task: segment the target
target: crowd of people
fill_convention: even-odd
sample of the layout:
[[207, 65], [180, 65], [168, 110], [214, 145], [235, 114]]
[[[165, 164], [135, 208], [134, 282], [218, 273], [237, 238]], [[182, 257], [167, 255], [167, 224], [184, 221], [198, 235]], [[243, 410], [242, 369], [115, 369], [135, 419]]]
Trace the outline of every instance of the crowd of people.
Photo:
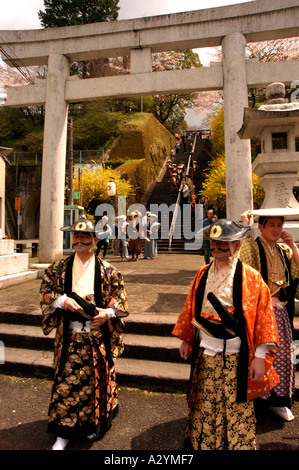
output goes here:
[[[191, 191], [194, 186], [192, 182], [200, 176], [200, 167], [194, 159], [193, 145], [191, 140], [189, 154], [191, 158], [188, 170], [184, 162], [176, 163], [174, 161], [174, 150], [171, 151], [171, 155], [166, 163], [167, 167], [167, 179], [170, 183], [170, 193], [174, 192], [176, 193], [180, 192], [184, 183], [188, 185]], [[179, 147], [181, 144], [179, 141], [176, 145]]]
[[[295, 391], [295, 366], [292, 346], [293, 342], [295, 298], [299, 299], [299, 251], [291, 234], [283, 230], [285, 219], [283, 208], [257, 218], [260, 236], [254, 239], [251, 235], [252, 210], [241, 213], [239, 222], [218, 218], [213, 208], [207, 207], [199, 235], [203, 236], [204, 262], [194, 277], [183, 308], [176, 321], [172, 334], [182, 340], [179, 351], [181, 358], [190, 360], [190, 376], [187, 395], [188, 411], [184, 449], [188, 451], [209, 450], [254, 450], [256, 446], [255, 426], [257, 408], [271, 410], [287, 422], [295, 419], [292, 410]], [[46, 269], [41, 285], [42, 328], [45, 335], [56, 329], [54, 360], [55, 374], [49, 412], [48, 430], [58, 437], [52, 449], [65, 449], [69, 440], [82, 435], [91, 441], [100, 438], [109, 428], [118, 411], [118, 398], [114, 361], [124, 350], [122, 317], [128, 316], [127, 298], [122, 274], [105, 260], [109, 244], [113, 243], [113, 254], [124, 260], [152, 259], [157, 257], [158, 216], [148, 211], [145, 216], [136, 210], [127, 216], [120, 215], [113, 227], [105, 214], [96, 229], [93, 223], [83, 218], [62, 230], [72, 232], [74, 254], [66, 259], [56, 261]], [[176, 165], [170, 160], [168, 167], [169, 174], [181, 194], [181, 204], [202, 204], [193, 188], [189, 186], [184, 165]]]
[[[122, 260], [137, 261], [140, 259], [151, 259], [156, 258], [158, 254], [157, 243], [159, 226], [158, 217], [157, 215], [148, 211], [144, 217], [137, 209], [129, 214], [129, 216], [123, 215], [116, 217], [116, 222], [113, 226], [109, 225], [107, 216], [103, 216], [97, 229], [97, 237], [96, 256], [100, 255], [103, 246], [103, 252], [102, 259], [105, 259], [107, 253], [108, 243], [112, 244], [111, 248], [114, 256], [119, 256]], [[112, 237], [113, 230], [115, 236]]]
[[[179, 351], [182, 358], [191, 360], [190, 377], [187, 396], [188, 415], [184, 449], [189, 451], [206, 450], [252, 450], [256, 448], [256, 409], [261, 403], [287, 421], [295, 419], [292, 410], [295, 388], [295, 366], [292, 349], [294, 309], [294, 299], [299, 297], [299, 251], [292, 236], [283, 230], [283, 210], [277, 210], [277, 214], [258, 218], [259, 235], [255, 240], [251, 236], [251, 210], [241, 215], [242, 222], [214, 218], [212, 213], [208, 214], [207, 222], [202, 229], [204, 241], [208, 241], [212, 260], [200, 267], [193, 280], [183, 308], [174, 327], [173, 334], [182, 340]], [[118, 412], [118, 397], [114, 361], [123, 351], [123, 317], [128, 315], [127, 298], [122, 274], [99, 256], [95, 256], [97, 241], [94, 224], [83, 218], [71, 225], [61, 229], [72, 232], [74, 254], [65, 259], [56, 261], [46, 269], [40, 288], [43, 332], [48, 335], [56, 327], [54, 359], [55, 374], [49, 410], [48, 431], [57, 435], [53, 450], [65, 449], [69, 440], [82, 435], [90, 441], [101, 438], [110, 427]], [[131, 213], [132, 222], [130, 240], [119, 237], [118, 250], [125, 255], [123, 241], [127, 241], [128, 252], [133, 259], [141, 253], [140, 243], [135, 241], [149, 242], [155, 219], [149, 212], [143, 225], [141, 213]], [[130, 226], [125, 217], [118, 217], [119, 234]], [[104, 218], [102, 237], [106, 237], [109, 227]], [[145, 244], [144, 253], [153, 254], [154, 247]]]

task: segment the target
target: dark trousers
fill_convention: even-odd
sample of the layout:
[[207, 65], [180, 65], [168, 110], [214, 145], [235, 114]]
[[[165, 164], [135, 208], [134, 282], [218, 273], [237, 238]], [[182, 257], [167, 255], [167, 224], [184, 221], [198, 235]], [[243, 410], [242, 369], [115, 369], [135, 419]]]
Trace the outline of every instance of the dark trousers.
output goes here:
[[107, 242], [104, 240], [99, 240], [97, 243], [96, 256], [98, 256], [102, 246], [103, 246], [103, 258], [105, 257], [107, 252], [108, 242]]
[[208, 240], [204, 240], [203, 242], [204, 254], [205, 264], [209, 264], [210, 262], [210, 241]]

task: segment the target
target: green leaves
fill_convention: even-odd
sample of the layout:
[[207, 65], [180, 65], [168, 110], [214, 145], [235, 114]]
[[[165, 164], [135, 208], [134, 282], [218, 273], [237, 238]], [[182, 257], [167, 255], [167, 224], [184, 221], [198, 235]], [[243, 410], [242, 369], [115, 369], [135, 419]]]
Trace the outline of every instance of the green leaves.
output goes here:
[[116, 20], [118, 17], [118, 6], [119, 0], [44, 0], [45, 11], [39, 10], [38, 15], [39, 18], [43, 27], [47, 28], [52, 27], [59, 27], [73, 25], [84, 24]]

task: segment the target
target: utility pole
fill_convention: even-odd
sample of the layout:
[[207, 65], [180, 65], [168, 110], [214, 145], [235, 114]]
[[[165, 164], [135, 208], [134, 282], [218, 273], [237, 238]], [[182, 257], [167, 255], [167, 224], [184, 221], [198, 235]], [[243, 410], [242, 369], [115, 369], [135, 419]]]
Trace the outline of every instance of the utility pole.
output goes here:
[[69, 118], [68, 123], [68, 131], [67, 150], [68, 172], [68, 205], [73, 205], [73, 120]]

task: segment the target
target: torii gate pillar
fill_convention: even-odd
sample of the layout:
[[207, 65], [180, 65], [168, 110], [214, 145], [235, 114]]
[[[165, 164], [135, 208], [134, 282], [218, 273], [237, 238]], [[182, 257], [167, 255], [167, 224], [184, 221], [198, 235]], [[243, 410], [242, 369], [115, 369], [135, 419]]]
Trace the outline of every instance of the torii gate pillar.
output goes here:
[[224, 115], [225, 143], [226, 175], [226, 196], [227, 218], [237, 221], [240, 220], [240, 215], [246, 210], [252, 209], [253, 203], [252, 178], [251, 151], [250, 140], [242, 140], [238, 137], [237, 133], [242, 125], [244, 108], [248, 107], [248, 99], [247, 78], [245, 54], [246, 38], [240, 33], [236, 32], [225, 36], [222, 42]]
[[40, 215], [39, 250], [39, 263], [47, 263], [53, 260], [61, 258], [63, 254], [63, 232], [59, 231], [63, 225], [66, 154], [68, 106], [65, 96], [65, 86], [66, 80], [70, 73], [69, 60], [64, 56], [60, 54], [50, 54], [48, 60], [48, 69], [46, 91], [45, 122], [44, 127], [43, 159], [41, 192]]

